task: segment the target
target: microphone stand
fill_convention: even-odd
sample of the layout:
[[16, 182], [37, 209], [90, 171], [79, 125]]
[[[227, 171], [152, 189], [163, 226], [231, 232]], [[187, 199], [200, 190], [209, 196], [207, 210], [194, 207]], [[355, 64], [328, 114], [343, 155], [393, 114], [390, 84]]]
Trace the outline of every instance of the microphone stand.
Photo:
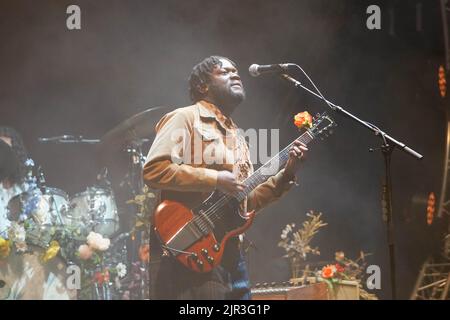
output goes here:
[[[389, 254], [391, 289], [391, 296], [394, 301], [396, 298], [396, 276], [394, 230], [392, 206], [392, 199], [391, 162], [391, 156], [395, 147], [409, 154], [419, 160], [423, 158], [423, 156], [406, 145], [387, 134], [374, 125], [359, 118], [343, 108], [325, 99], [321, 94], [319, 95], [303, 85], [297, 80], [286, 74], [282, 74], [281, 77], [291, 83], [297, 88], [301, 88], [320, 99], [324, 101], [335, 112], [353, 120], [373, 132], [377, 137], [381, 138], [382, 142], [380, 149], [384, 158], [385, 176], [385, 180], [382, 189], [382, 206], [383, 220], [386, 224], [387, 228], [387, 239]], [[369, 149], [372, 153], [375, 149]]]

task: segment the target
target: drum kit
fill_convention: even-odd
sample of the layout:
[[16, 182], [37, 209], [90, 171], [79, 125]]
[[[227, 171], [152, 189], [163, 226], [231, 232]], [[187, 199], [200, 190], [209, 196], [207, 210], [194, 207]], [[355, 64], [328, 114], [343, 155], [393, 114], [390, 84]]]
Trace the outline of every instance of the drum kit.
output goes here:
[[[127, 299], [148, 299], [149, 285], [148, 281], [149, 225], [137, 229], [137, 223], [128, 223], [131, 227], [127, 230], [123, 230], [123, 217], [142, 219], [144, 214], [136, 205], [132, 214], [121, 214], [111, 183], [106, 179], [107, 167], [97, 177], [98, 185], [89, 186], [83, 191], [70, 196], [63, 190], [47, 186], [42, 170], [34, 168], [33, 160], [28, 160], [26, 164], [29, 169], [28, 176], [19, 193], [10, 198], [6, 208], [0, 208], [5, 211], [8, 222], [8, 231], [0, 230], [0, 299], [83, 299], [104, 300]], [[167, 111], [164, 107], [155, 107], [144, 111], [126, 120], [108, 132], [100, 140], [87, 140], [82, 137], [64, 136], [38, 139], [44, 143], [57, 143], [96, 144], [103, 154], [114, 152], [122, 152], [127, 154], [129, 165], [126, 171], [127, 185], [131, 195], [138, 196], [150, 192], [144, 187], [142, 172], [145, 159], [142, 152], [142, 144], [154, 135], [154, 129], [157, 122]], [[88, 260], [81, 249], [84, 245], [90, 255]], [[107, 244], [103, 249], [99, 244], [93, 245], [96, 240]], [[73, 274], [68, 270], [76, 270]]]

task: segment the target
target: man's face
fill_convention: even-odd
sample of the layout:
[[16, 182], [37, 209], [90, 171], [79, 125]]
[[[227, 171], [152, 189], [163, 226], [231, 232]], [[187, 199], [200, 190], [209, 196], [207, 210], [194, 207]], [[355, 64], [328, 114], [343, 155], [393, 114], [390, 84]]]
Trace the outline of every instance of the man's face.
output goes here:
[[208, 95], [212, 98], [213, 102], [223, 106], [236, 106], [242, 102], [245, 98], [245, 92], [237, 70], [228, 59], [221, 59], [222, 66], [217, 65], [213, 70], [208, 87]]

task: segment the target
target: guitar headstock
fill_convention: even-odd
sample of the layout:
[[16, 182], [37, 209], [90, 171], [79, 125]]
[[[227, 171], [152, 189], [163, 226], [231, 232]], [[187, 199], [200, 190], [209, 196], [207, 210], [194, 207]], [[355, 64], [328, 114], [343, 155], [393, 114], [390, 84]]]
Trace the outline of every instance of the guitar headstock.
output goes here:
[[321, 114], [317, 114], [313, 119], [312, 128], [306, 130], [310, 133], [316, 138], [320, 137], [318, 138], [324, 139], [322, 138], [327, 137], [333, 133], [333, 127], [337, 126], [337, 125], [331, 117], [325, 112]]

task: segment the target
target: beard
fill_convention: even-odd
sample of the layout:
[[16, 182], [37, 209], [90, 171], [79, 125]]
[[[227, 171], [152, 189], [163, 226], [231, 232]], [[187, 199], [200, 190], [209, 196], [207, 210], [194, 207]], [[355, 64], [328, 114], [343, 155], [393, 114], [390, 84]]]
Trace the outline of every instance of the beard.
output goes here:
[[233, 107], [237, 106], [245, 100], [245, 91], [243, 87], [239, 90], [235, 91], [232, 87], [218, 86], [214, 85], [210, 85], [209, 90], [214, 99], [218, 104], [222, 106]]

